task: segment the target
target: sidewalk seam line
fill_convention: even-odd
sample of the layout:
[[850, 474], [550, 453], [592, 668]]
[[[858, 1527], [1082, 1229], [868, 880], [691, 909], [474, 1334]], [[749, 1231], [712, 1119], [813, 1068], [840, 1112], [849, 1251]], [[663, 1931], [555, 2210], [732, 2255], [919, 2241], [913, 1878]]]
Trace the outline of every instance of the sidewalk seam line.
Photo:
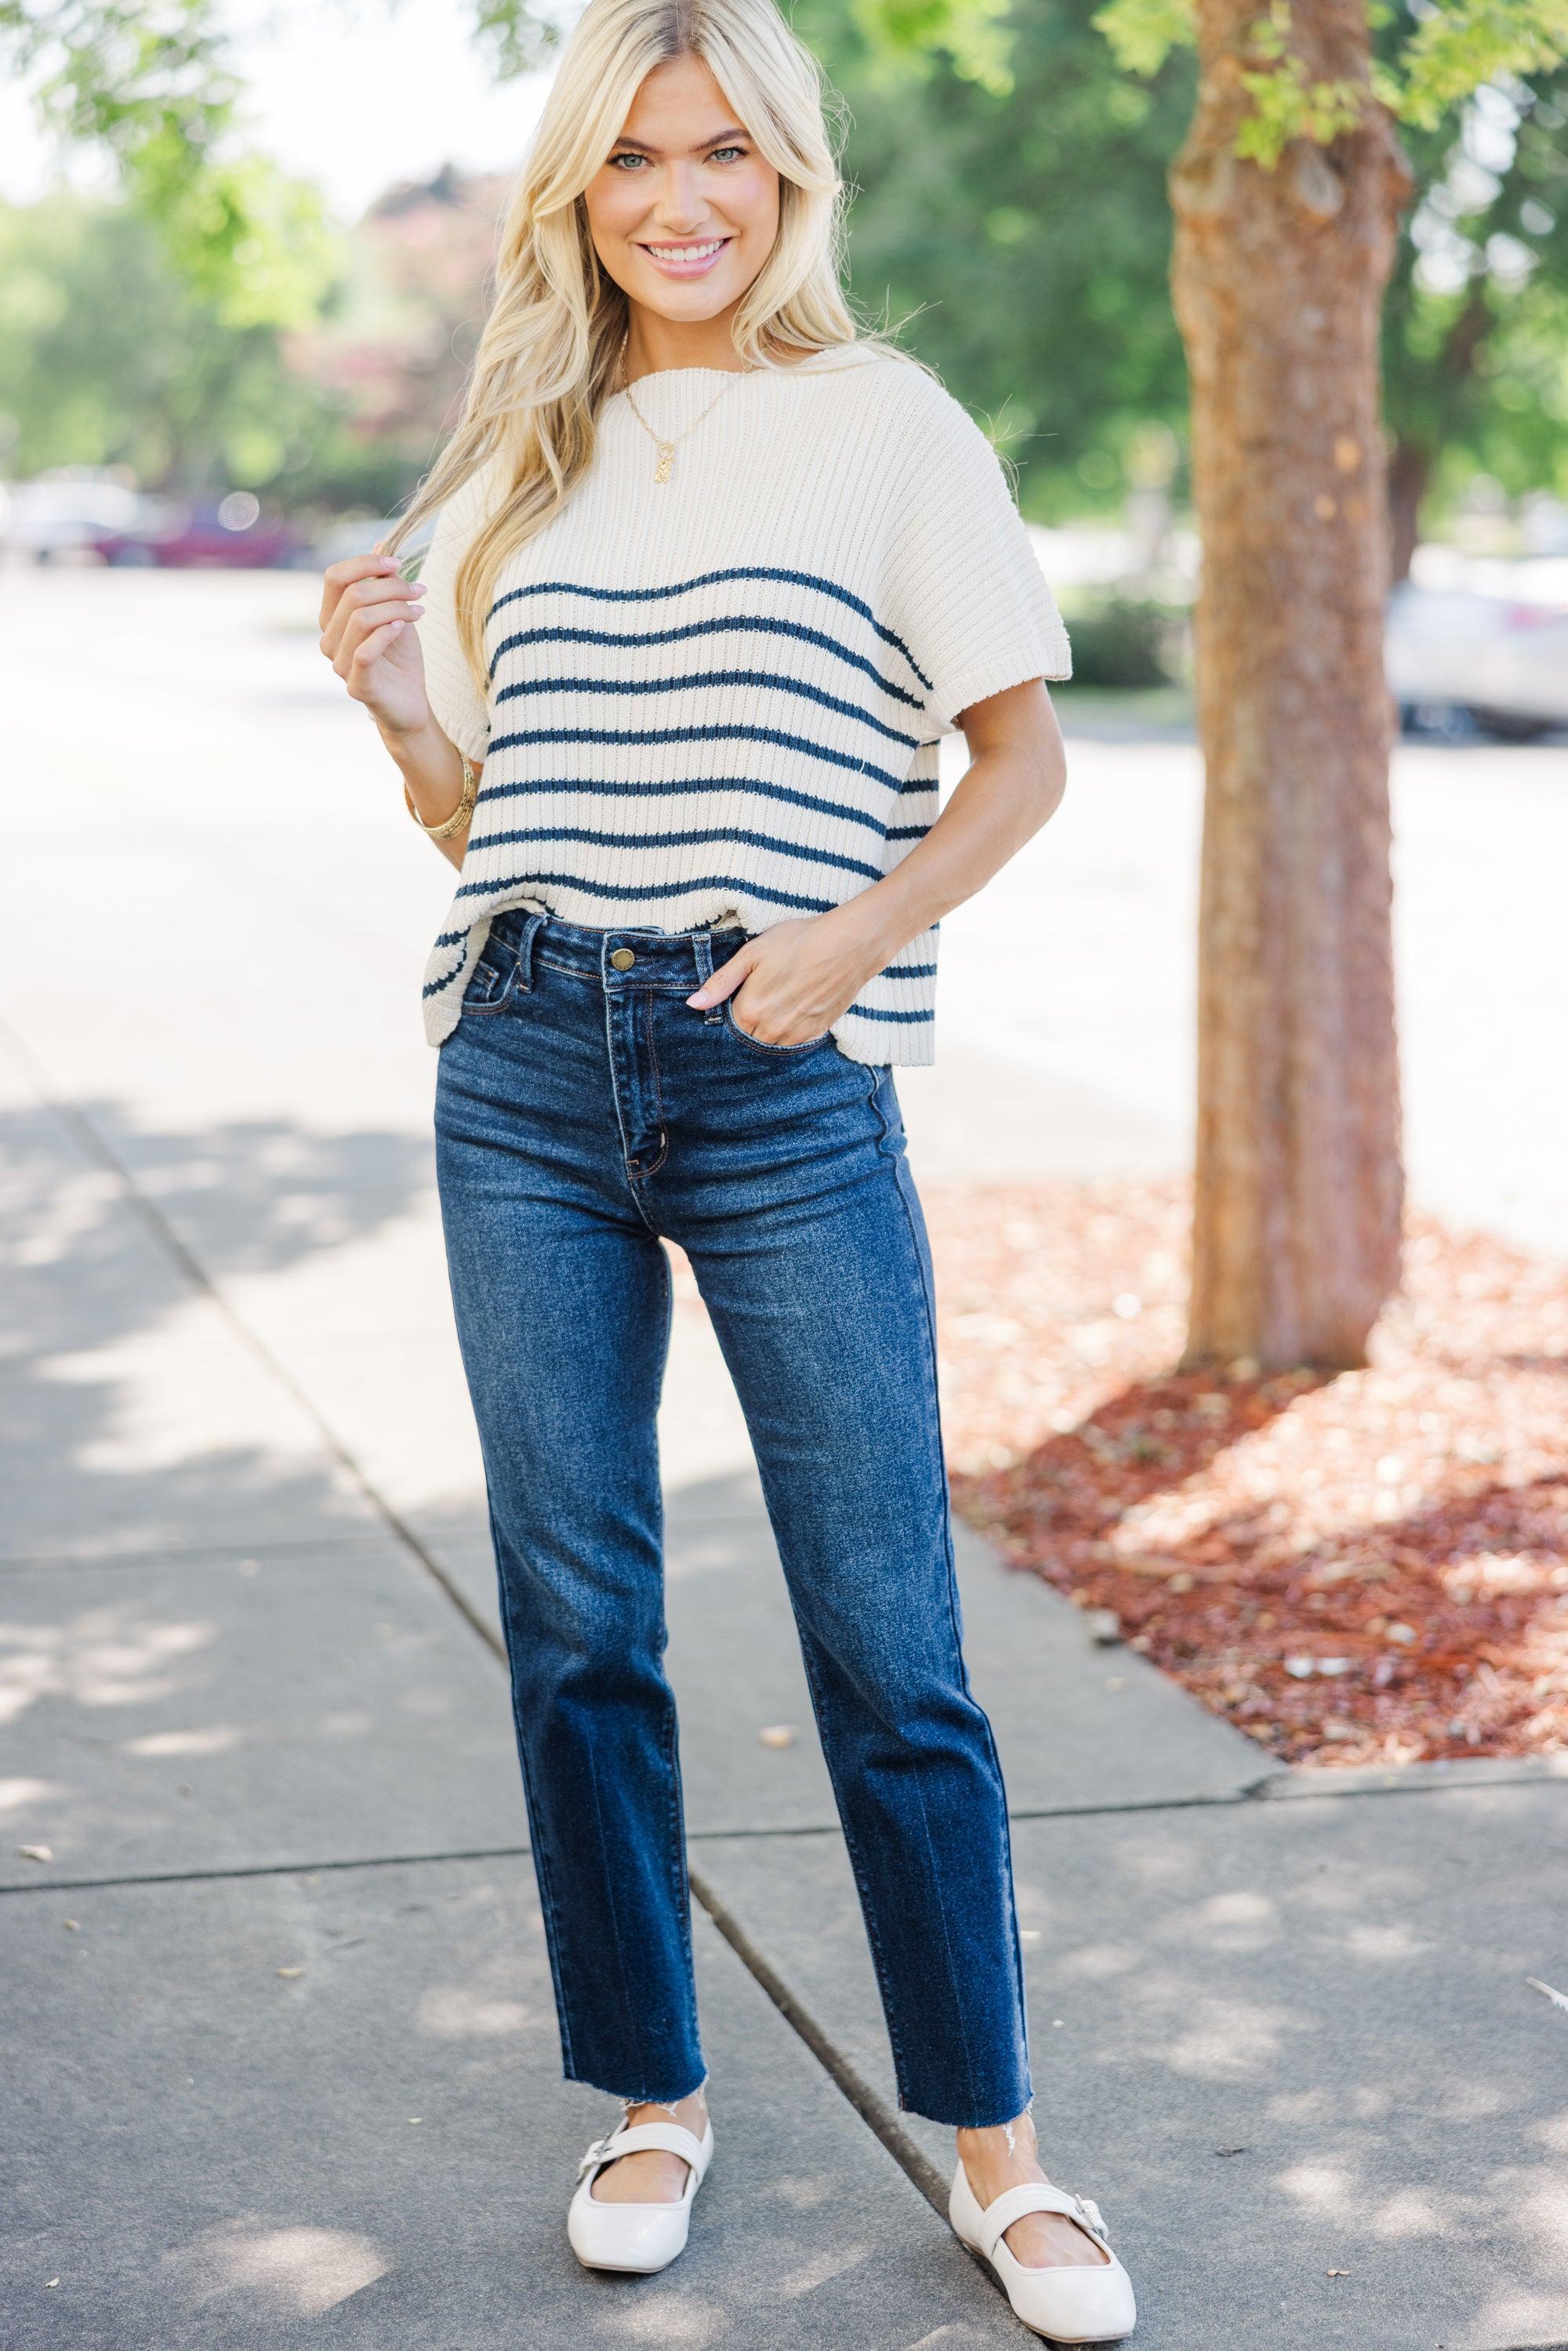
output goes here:
[[361, 1532], [324, 1533], [319, 1536], [261, 1540], [247, 1545], [161, 1545], [94, 1553], [58, 1552], [0, 1556], [0, 1575], [47, 1571], [54, 1575], [97, 1569], [131, 1570], [138, 1567], [218, 1565], [250, 1559], [269, 1559], [299, 1552], [310, 1554], [388, 1543], [388, 1530], [375, 1525]]
[[936, 2212], [946, 2218], [947, 2185], [927, 2156], [900, 2123], [896, 2114], [849, 2061], [699, 1872], [689, 1872], [692, 1890], [706, 1915], [779, 2014], [837, 2086], [843, 2097]]
[[270, 1864], [238, 1864], [178, 1871], [154, 1871], [79, 1879], [45, 1879], [0, 1886], [0, 1899], [152, 1886], [218, 1883], [230, 1881], [350, 1872], [368, 1869], [439, 1865], [456, 1863], [527, 1857], [532, 1848], [526, 1844], [338, 1859], [308, 1859]]
[[[0, 1885], [0, 1901], [16, 1895], [99, 1890], [145, 1885], [203, 1883], [234, 1879], [386, 1867], [435, 1865], [469, 1861], [528, 1857], [532, 1846], [528, 1844], [396, 1855], [224, 1865], [180, 1871], [155, 1871], [77, 1879], [43, 1878]], [[1190, 1809], [1236, 1808], [1260, 1801], [1251, 1792], [1048, 1810], [1009, 1810], [1009, 1823], [1089, 1819]], [[836, 1821], [764, 1827], [721, 1827], [688, 1831], [687, 1845], [839, 1836], [841, 1833]], [[1291, 1802], [1334, 1802], [1352, 1797], [1407, 1796], [1464, 1792], [1449, 1785], [1331, 1791]], [[1552, 1779], [1490, 1781], [1485, 1786], [1568, 1786]], [[1521, 2351], [1568, 2351], [1568, 2342], [1558, 2346], [1523, 2346]]]
[[[1264, 1808], [1271, 1812], [1302, 1803], [1479, 1792], [1486, 1789], [1521, 1786], [1568, 1789], [1568, 1774], [1534, 1774], [1521, 1771], [1517, 1775], [1490, 1778], [1468, 1790], [1460, 1781], [1399, 1786], [1308, 1789], [1288, 1798], [1269, 1796], [1265, 1791], [1276, 1782], [1252, 1783], [1234, 1791], [1179, 1797], [1113, 1800], [1105, 1802], [1052, 1807], [1009, 1807], [1008, 1818], [1012, 1823], [1066, 1821], [1164, 1813], [1186, 1809]], [[837, 1821], [695, 1829], [688, 1832], [688, 1843], [749, 1841], [839, 1834]]]

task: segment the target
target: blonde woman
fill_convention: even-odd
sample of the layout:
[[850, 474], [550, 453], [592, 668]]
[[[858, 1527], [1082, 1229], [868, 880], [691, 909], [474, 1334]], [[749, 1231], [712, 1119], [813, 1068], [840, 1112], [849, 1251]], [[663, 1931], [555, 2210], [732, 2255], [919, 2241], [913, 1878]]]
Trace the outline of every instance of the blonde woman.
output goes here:
[[[892, 1071], [931, 1060], [937, 921], [985, 883], [1055, 810], [1065, 770], [1044, 680], [1068, 674], [1068, 644], [990, 444], [928, 371], [854, 324], [836, 275], [841, 196], [817, 66], [768, 0], [591, 0], [567, 47], [500, 239], [494, 300], [459, 426], [387, 547], [327, 572], [321, 645], [401, 768], [410, 810], [461, 876], [424, 978], [427, 1034], [438, 1048], [437, 1173], [458, 1331], [484, 1454], [525, 1791], [567, 2074], [622, 2099], [623, 2123], [589, 2150], [568, 2216], [571, 2246], [589, 2266], [653, 2273], [679, 2254], [713, 2147], [695, 1994], [674, 1701], [664, 1677], [660, 1495], [653, 1426], [670, 1316], [666, 1238], [688, 1253], [747, 1414], [869, 1935], [904, 2107], [956, 2127], [952, 2225], [992, 2262], [1025, 2323], [1063, 2342], [1121, 2336], [1134, 2325], [1133, 2293], [1093, 2206], [1048, 2184], [1037, 2155], [1003, 1780], [962, 1658], [937, 1406], [930, 1263]], [[959, 728], [970, 764], [939, 815], [938, 742]], [[421, 581], [407, 585], [395, 551], [425, 516], [437, 517]]]

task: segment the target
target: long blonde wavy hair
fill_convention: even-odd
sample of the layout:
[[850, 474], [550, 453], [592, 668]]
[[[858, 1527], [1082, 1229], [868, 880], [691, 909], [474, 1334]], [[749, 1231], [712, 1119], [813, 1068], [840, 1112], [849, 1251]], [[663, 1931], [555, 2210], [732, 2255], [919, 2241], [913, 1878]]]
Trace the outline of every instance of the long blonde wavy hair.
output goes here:
[[620, 137], [640, 85], [655, 68], [688, 54], [703, 58], [781, 183], [779, 230], [770, 255], [741, 301], [732, 325], [736, 350], [745, 365], [777, 366], [779, 348], [821, 351], [850, 342], [893, 354], [898, 347], [857, 325], [841, 287], [845, 191], [829, 127], [827, 89], [820, 63], [768, 0], [591, 0], [568, 41], [501, 227], [489, 309], [455, 430], [382, 549], [393, 554], [427, 517], [494, 458], [502, 486], [459, 563], [454, 590], [461, 642], [477, 682], [487, 684], [483, 630], [503, 564], [558, 512], [592, 460], [599, 416], [629, 321], [628, 297], [602, 270], [590, 234], [584, 192]]

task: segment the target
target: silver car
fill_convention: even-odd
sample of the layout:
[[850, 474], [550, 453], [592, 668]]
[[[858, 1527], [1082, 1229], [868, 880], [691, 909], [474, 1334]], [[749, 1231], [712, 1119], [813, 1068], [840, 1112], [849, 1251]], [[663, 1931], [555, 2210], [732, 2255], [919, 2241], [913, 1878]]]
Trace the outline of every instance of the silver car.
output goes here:
[[1405, 725], [1427, 731], [1452, 732], [1458, 719], [1505, 741], [1532, 741], [1568, 725], [1568, 564], [1555, 562], [1476, 567], [1484, 575], [1472, 585], [1432, 586], [1406, 582], [1393, 592], [1388, 609], [1385, 653], [1387, 680]]

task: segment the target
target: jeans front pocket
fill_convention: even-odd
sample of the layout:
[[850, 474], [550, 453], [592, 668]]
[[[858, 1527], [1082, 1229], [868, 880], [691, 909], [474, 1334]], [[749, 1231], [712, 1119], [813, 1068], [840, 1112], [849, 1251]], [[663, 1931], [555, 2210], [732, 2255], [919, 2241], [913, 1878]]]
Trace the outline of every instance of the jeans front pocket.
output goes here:
[[512, 998], [519, 968], [516, 952], [503, 943], [490, 938], [486, 945], [469, 976], [460, 1007], [460, 1017], [485, 1016], [502, 1011]]
[[831, 1030], [825, 1030], [819, 1035], [794, 1044], [775, 1044], [753, 1036], [741, 1026], [735, 1017], [732, 998], [727, 998], [724, 1002], [725, 1023], [731, 1035], [753, 1051], [762, 1056], [786, 1059], [812, 1051], [831, 1040]]

